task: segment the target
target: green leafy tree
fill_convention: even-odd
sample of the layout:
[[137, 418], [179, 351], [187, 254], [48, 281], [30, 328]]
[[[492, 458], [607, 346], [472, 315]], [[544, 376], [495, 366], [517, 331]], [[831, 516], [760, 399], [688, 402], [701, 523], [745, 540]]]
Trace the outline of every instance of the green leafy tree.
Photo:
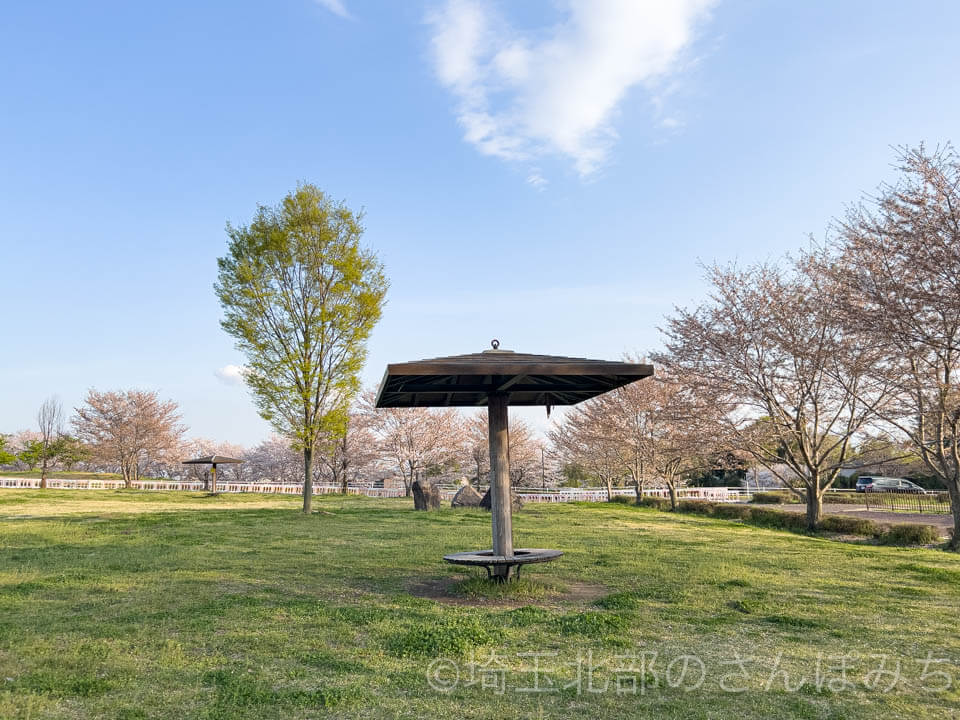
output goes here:
[[562, 468], [562, 474], [564, 478], [562, 485], [568, 487], [583, 487], [590, 481], [590, 474], [580, 465], [574, 462], [568, 462]]
[[34, 440], [25, 445], [17, 455], [17, 459], [26, 465], [29, 471], [33, 471], [42, 460], [44, 456], [44, 443], [40, 440]]
[[89, 460], [92, 456], [91, 451], [78, 439], [70, 435], [63, 435], [55, 441], [51, 448], [52, 456], [62, 465], [65, 470], [72, 470], [76, 464]]
[[7, 451], [7, 436], [3, 435], [0, 435], [0, 466], [7, 465], [11, 465], [15, 463], [17, 459], [15, 455]]
[[377, 256], [360, 245], [362, 216], [331, 200], [314, 185], [301, 185], [274, 207], [260, 206], [250, 226], [228, 227], [228, 254], [218, 260], [219, 272], [215, 290], [225, 313], [221, 324], [247, 358], [245, 378], [260, 414], [282, 435], [291, 440], [304, 458], [303, 512], [311, 512], [313, 452], [346, 432], [350, 403], [359, 389], [359, 375], [366, 357], [366, 341], [381, 316], [388, 284]]

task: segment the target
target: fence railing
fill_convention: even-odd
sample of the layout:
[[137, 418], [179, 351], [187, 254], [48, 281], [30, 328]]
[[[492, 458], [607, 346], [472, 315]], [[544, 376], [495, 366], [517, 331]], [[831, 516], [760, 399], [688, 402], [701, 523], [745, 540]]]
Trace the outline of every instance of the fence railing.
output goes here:
[[949, 514], [951, 510], [948, 492], [908, 492], [892, 491], [874, 492], [868, 491], [863, 493], [866, 509], [925, 514]]
[[[540, 503], [573, 502], [601, 502], [607, 500], [607, 488], [570, 488], [544, 489], [518, 488], [517, 492], [525, 502]], [[677, 488], [678, 499], [696, 499], [717, 502], [740, 502], [749, 500], [753, 490], [736, 487]], [[217, 491], [226, 493], [302, 494], [302, 483], [252, 483], [218, 482]], [[126, 487], [121, 479], [71, 479], [51, 478], [46, 481], [49, 489], [101, 490], [120, 489]], [[201, 481], [177, 481], [139, 480], [132, 483], [134, 489], [152, 491], [205, 491], [210, 487]], [[396, 498], [405, 496], [404, 488], [383, 488], [363, 486], [348, 486], [347, 494], [381, 498]], [[0, 477], [0, 488], [36, 489], [40, 487], [39, 478]], [[336, 494], [343, 491], [340, 485], [314, 484], [314, 494]], [[650, 487], [644, 490], [644, 496], [668, 498], [668, 488]], [[442, 486], [440, 490], [442, 499], [450, 500], [459, 488], [452, 486]], [[613, 488], [611, 494], [615, 496], [635, 496], [635, 488]]]
[[[217, 483], [218, 493], [302, 494], [302, 483], [242, 483], [221, 481]], [[124, 481], [119, 479], [73, 479], [51, 478], [46, 481], [49, 489], [92, 490], [121, 489], [125, 487]], [[152, 491], [204, 491], [209, 489], [209, 485], [201, 481], [175, 481], [140, 480], [132, 482], [132, 489]], [[351, 487], [347, 489], [348, 494], [357, 494], [375, 497], [401, 497], [405, 494], [403, 489], [363, 487]], [[0, 488], [39, 489], [41, 480], [37, 478], [0, 477]], [[343, 492], [340, 485], [314, 485], [314, 494], [333, 494]]]

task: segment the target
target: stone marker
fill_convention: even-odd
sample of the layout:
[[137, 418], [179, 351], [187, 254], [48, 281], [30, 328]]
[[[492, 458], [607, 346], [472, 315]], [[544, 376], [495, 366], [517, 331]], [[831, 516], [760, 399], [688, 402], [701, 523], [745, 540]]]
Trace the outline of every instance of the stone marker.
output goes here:
[[[511, 488], [510, 495], [512, 512], [516, 512], [522, 509], [523, 505], [522, 499]], [[489, 510], [491, 509], [491, 500], [489, 488], [480, 501], [479, 506], [484, 509]]]
[[454, 496], [451, 502], [451, 507], [479, 507], [482, 499], [481, 495], [471, 485], [467, 484], [461, 487]]
[[413, 483], [412, 488], [415, 510], [434, 510], [439, 508], [440, 504], [440, 493], [438, 487], [428, 481], [422, 481], [418, 480]]

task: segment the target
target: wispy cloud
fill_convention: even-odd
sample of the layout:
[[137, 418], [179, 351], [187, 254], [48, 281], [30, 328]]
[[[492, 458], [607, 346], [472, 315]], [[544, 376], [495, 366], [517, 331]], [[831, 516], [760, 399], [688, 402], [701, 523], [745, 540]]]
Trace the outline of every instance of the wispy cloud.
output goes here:
[[345, 19], [352, 19], [351, 15], [344, 4], [343, 0], [314, 0], [317, 4], [338, 16]]
[[528, 174], [527, 179], [527, 183], [536, 188], [541, 189], [549, 183], [542, 175], [538, 169], [533, 169]]
[[618, 107], [630, 89], [641, 84], [650, 88], [679, 72], [696, 30], [717, 0], [562, 0], [563, 18], [557, 24], [534, 31], [519, 31], [486, 0], [447, 0], [427, 17], [432, 30], [432, 52], [438, 80], [456, 96], [456, 111], [466, 139], [483, 153], [510, 161], [530, 162], [540, 155], [556, 154], [570, 158], [580, 175], [588, 176], [604, 164], [617, 137], [614, 122]]
[[214, 374], [222, 383], [229, 385], [237, 385], [242, 384], [246, 370], [246, 367], [229, 364], [216, 370]]

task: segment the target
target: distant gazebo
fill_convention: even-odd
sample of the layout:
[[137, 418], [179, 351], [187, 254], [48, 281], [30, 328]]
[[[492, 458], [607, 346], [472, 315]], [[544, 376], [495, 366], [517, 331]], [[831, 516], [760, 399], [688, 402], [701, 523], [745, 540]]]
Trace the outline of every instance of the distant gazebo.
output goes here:
[[217, 493], [217, 477], [216, 473], [218, 464], [239, 464], [245, 462], [242, 460], [219, 455], [212, 455], [193, 459], [181, 462], [184, 465], [212, 465], [211, 476], [211, 493]]
[[488, 407], [489, 424], [490, 488], [493, 548], [489, 551], [456, 553], [444, 557], [448, 562], [486, 567], [489, 575], [500, 582], [509, 579], [513, 569], [527, 563], [545, 562], [561, 555], [560, 551], [533, 548], [513, 549], [512, 506], [509, 460], [508, 406], [546, 406], [548, 414], [552, 406], [572, 405], [654, 374], [652, 365], [519, 353], [499, 349], [499, 341], [493, 340], [492, 349], [477, 353], [388, 365], [376, 398], [376, 407]]

